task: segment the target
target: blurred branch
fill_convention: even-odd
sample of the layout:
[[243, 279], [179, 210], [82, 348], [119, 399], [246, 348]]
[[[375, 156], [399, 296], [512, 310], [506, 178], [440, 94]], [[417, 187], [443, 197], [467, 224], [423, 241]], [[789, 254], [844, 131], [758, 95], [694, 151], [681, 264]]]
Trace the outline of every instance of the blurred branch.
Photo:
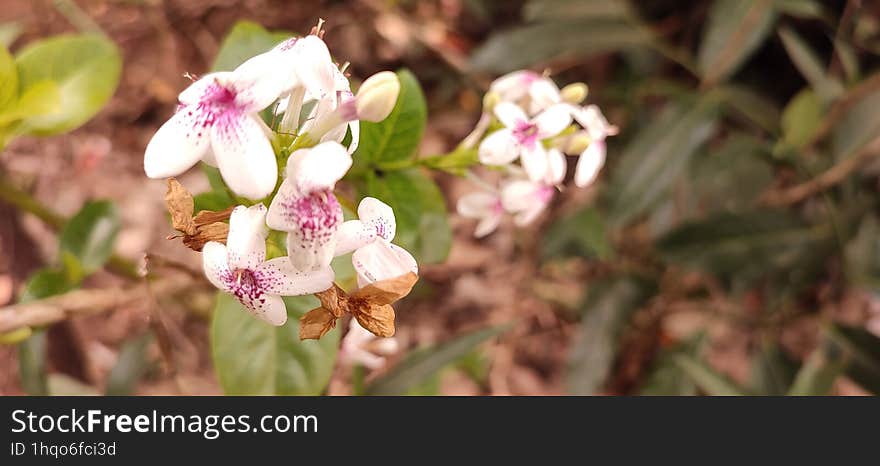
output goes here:
[[[6, 178], [0, 176], [0, 200], [5, 202], [23, 211], [34, 215], [54, 230], [61, 230], [68, 219], [43, 204], [28, 193], [16, 187]], [[140, 279], [141, 277], [134, 262], [115, 254], [110, 257], [107, 263], [108, 270], [121, 276], [132, 279]]]
[[150, 293], [172, 294], [192, 286], [192, 281], [180, 278], [152, 282], [150, 291], [143, 284], [124, 288], [98, 289], [81, 289], [44, 299], [0, 307], [0, 335], [27, 327], [42, 327], [76, 315], [87, 315], [105, 312], [118, 307], [138, 303], [150, 299]]

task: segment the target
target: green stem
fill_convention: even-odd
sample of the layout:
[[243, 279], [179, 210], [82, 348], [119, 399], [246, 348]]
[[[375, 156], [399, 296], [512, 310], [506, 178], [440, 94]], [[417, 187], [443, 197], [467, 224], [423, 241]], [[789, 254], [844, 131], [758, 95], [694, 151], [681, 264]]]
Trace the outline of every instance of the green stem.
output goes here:
[[[67, 221], [65, 217], [44, 205], [28, 193], [17, 188], [5, 178], [0, 177], [0, 199], [22, 211], [32, 214], [56, 231], [62, 229]], [[111, 272], [124, 277], [134, 279], [140, 279], [141, 277], [134, 262], [114, 254], [108, 259], [107, 267]]]

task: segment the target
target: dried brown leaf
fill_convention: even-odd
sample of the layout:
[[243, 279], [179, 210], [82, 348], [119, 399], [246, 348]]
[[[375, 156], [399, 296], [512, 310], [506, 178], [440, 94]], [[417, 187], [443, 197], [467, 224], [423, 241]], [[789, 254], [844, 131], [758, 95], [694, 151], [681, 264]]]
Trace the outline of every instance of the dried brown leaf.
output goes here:
[[372, 304], [384, 305], [392, 303], [408, 295], [412, 288], [418, 280], [418, 275], [410, 271], [409, 273], [389, 279], [378, 281], [363, 287], [351, 294], [351, 300], [364, 300]]
[[198, 226], [208, 225], [213, 223], [222, 222], [229, 219], [234, 208], [235, 207], [230, 207], [221, 211], [213, 211], [203, 210], [198, 212], [193, 219], [193, 222]]
[[395, 331], [395, 312], [391, 305], [387, 304], [383, 305], [374, 305], [362, 307], [353, 312], [354, 316], [362, 327], [374, 334], [380, 337], [390, 337], [394, 335]]
[[330, 311], [323, 307], [318, 307], [305, 314], [300, 320], [300, 332], [299, 336], [301, 340], [312, 339], [319, 339], [334, 328], [338, 318]]
[[168, 186], [165, 197], [166, 206], [171, 216], [172, 226], [177, 230], [188, 235], [193, 235], [196, 231], [196, 226], [193, 220], [194, 203], [192, 195], [174, 178], [168, 178], [167, 182]]

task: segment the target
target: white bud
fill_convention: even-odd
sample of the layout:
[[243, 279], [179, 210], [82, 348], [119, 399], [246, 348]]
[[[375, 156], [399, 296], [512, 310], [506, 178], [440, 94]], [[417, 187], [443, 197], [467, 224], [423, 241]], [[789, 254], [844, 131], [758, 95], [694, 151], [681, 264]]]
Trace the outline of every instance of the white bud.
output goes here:
[[564, 153], [571, 155], [576, 155], [582, 153], [592, 143], [592, 139], [587, 131], [580, 131], [568, 137], [564, 142], [562, 149]]
[[576, 83], [573, 83], [566, 86], [560, 91], [560, 95], [563, 101], [574, 104], [579, 104], [584, 101], [588, 94], [588, 87], [585, 83], [580, 82]]
[[395, 73], [388, 71], [382, 71], [372, 76], [365, 80], [357, 92], [356, 101], [356, 111], [358, 119], [367, 121], [376, 122], [384, 120], [392, 111], [396, 103], [400, 90], [400, 83]]

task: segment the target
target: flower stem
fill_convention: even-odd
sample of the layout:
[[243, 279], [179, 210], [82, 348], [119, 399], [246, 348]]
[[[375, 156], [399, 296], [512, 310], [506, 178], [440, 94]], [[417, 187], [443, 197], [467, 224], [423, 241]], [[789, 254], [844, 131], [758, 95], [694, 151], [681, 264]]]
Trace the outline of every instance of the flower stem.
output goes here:
[[[67, 221], [65, 217], [44, 205], [28, 193], [17, 188], [5, 178], [0, 177], [0, 199], [22, 211], [32, 214], [56, 231], [62, 229]], [[137, 279], [141, 278], [135, 263], [114, 253], [107, 262], [107, 269], [125, 278]]]

